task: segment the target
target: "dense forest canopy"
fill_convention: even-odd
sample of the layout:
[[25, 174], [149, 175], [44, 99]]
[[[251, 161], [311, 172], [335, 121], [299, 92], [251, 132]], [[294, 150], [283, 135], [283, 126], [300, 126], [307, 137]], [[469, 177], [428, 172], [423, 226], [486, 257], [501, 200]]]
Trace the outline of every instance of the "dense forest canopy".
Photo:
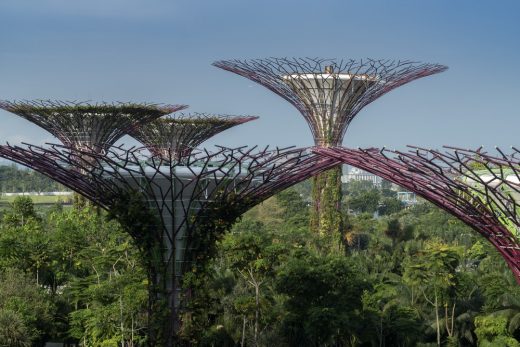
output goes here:
[[[380, 189], [366, 182], [353, 182], [345, 186], [342, 208], [346, 220], [339, 236], [322, 237], [308, 231], [310, 183], [306, 182], [273, 197], [245, 214], [237, 225], [219, 241], [217, 254], [204, 273], [198, 275], [198, 293], [185, 309], [182, 333], [184, 338], [200, 346], [520, 346], [520, 289], [501, 257], [484, 239], [459, 221], [426, 202], [405, 208], [386, 182]], [[47, 341], [62, 341], [83, 346], [143, 346], [146, 340], [147, 279], [136, 247], [117, 223], [107, 220], [105, 214], [91, 207], [64, 208], [59, 204], [44, 211], [36, 209], [29, 197], [19, 197], [2, 213], [0, 221], [0, 346], [42, 346]], [[9, 167], [0, 172], [18, 172], [16, 178], [35, 174]]]

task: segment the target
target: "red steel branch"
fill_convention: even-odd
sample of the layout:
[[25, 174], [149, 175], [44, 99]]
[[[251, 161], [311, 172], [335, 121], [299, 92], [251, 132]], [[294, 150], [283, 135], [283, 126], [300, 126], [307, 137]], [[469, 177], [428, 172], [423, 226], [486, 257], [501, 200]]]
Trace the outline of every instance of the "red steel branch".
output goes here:
[[[202, 151], [191, 156], [182, 164], [174, 160], [165, 160], [161, 157], [147, 156], [144, 148], [124, 149], [120, 147], [113, 147], [103, 154], [87, 150], [72, 150], [60, 145], [51, 145], [45, 148], [31, 145], [22, 146], [0, 146], [0, 156], [31, 168], [59, 182], [69, 188], [83, 195], [105, 209], [110, 210], [120, 196], [131, 191], [137, 191], [141, 196], [143, 201], [150, 203], [150, 207], [161, 218], [164, 235], [173, 244], [178, 232], [186, 228], [189, 243], [189, 234], [196, 226], [196, 222], [209, 210], [231, 204], [242, 213], [269, 197], [290, 186], [337, 165], [337, 161], [314, 154], [307, 149], [262, 149], [242, 147], [233, 149], [221, 147], [215, 152]], [[175, 209], [182, 209], [182, 221], [177, 220], [173, 227], [169, 218], [175, 215]]]
[[[382, 149], [314, 148], [314, 152], [323, 156], [336, 159], [374, 174], [405, 188], [417, 194], [460, 219], [487, 239], [500, 253], [512, 271], [516, 279], [520, 284], [520, 244], [517, 236], [512, 233], [503, 222], [505, 217], [518, 227], [520, 223], [516, 214], [517, 200], [507, 191], [520, 192], [519, 182], [506, 178], [504, 168], [513, 169], [517, 178], [519, 168], [518, 151], [513, 155], [492, 156], [484, 153], [480, 150], [472, 151], [453, 148], [444, 152], [413, 147], [410, 152], [404, 152]], [[500, 189], [496, 181], [490, 180], [489, 176], [507, 186], [508, 190]]]
[[[215, 153], [204, 150], [195, 153], [184, 164], [164, 159], [160, 157], [148, 156], [144, 148], [134, 148], [127, 150], [120, 146], [114, 146], [104, 154], [93, 152], [88, 149], [82, 150], [70, 149], [62, 145], [50, 144], [46, 147], [27, 145], [20, 146], [10, 145], [0, 146], [0, 157], [11, 160], [43, 174], [86, 197], [106, 209], [110, 209], [111, 199], [124, 189], [135, 189], [134, 184], [153, 185], [152, 181], [159, 176], [170, 181], [175, 180], [175, 168], [184, 168], [196, 178], [191, 185], [204, 185], [203, 181], [211, 179], [233, 187], [232, 191], [237, 198], [246, 201], [245, 206], [246, 210], [289, 186], [300, 182], [333, 166], [338, 161], [313, 154], [308, 148], [297, 148], [277, 149], [250, 147], [231, 148], [219, 147]], [[142, 188], [142, 194], [151, 194], [149, 190]], [[150, 182], [141, 183], [143, 177]], [[213, 189], [222, 191], [223, 186]]]

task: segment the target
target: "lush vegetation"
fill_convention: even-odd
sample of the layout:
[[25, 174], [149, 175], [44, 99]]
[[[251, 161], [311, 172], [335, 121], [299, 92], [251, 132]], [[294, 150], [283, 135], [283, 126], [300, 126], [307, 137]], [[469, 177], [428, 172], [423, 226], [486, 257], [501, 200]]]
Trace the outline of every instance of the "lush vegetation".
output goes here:
[[[182, 333], [196, 345], [205, 346], [520, 346], [520, 290], [500, 256], [478, 235], [460, 222], [425, 202], [405, 209], [386, 184], [380, 189], [358, 182], [343, 188], [349, 194], [343, 200], [344, 220], [339, 235], [320, 235], [309, 231], [309, 189], [306, 185], [287, 190], [245, 214], [240, 222], [219, 242], [204, 278], [198, 282], [196, 297], [204, 300], [203, 305], [187, 306]], [[0, 346], [41, 346], [46, 341], [65, 341], [86, 346], [141, 346], [146, 342], [147, 277], [131, 238], [99, 211], [88, 207], [64, 209], [57, 205], [44, 213], [36, 209], [28, 197], [18, 197], [0, 217]]]
[[[58, 203], [69, 205], [73, 202], [73, 195], [40, 195], [28, 194], [24, 196], [29, 197], [35, 205], [41, 205], [47, 207], [49, 207]], [[13, 195], [9, 196], [0, 196], [0, 208], [8, 208], [16, 199], [19, 195]]]
[[147, 282], [145, 274], [129, 236], [122, 232], [120, 227], [92, 209], [62, 209], [59, 204], [44, 215], [38, 214], [29, 197], [17, 197], [9, 210], [3, 213], [0, 228], [0, 266], [1, 270], [0, 287], [0, 346], [42, 346], [45, 341], [79, 342], [84, 346], [131, 346], [143, 341], [146, 324]]
[[201, 345], [297, 346], [520, 346], [520, 289], [498, 253], [482, 238], [457, 220], [427, 203], [404, 209], [386, 183], [380, 190], [366, 183], [357, 182], [345, 188], [350, 197], [344, 201], [344, 209], [352, 211], [342, 230], [342, 236], [324, 238], [308, 231], [308, 208], [304, 198], [293, 189], [284, 192], [245, 215], [242, 220], [220, 244], [220, 255], [214, 260], [212, 276], [207, 281], [207, 290], [213, 298], [208, 304], [206, 313], [199, 328], [204, 337]]
[[310, 230], [315, 233], [322, 235], [338, 233], [341, 229], [342, 219], [339, 203], [342, 197], [341, 188], [341, 180], [342, 168], [341, 165], [319, 174], [312, 178], [312, 200], [314, 205], [310, 212], [309, 221]]

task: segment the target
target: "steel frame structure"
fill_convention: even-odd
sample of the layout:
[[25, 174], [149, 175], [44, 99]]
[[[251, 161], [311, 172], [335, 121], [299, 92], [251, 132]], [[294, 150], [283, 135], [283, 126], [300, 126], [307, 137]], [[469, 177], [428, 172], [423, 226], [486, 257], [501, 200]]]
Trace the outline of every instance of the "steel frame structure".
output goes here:
[[[281, 190], [337, 165], [337, 160], [314, 154], [307, 149], [262, 149], [242, 147], [233, 149], [221, 147], [214, 153], [203, 151], [192, 155], [183, 163], [145, 154], [145, 148], [125, 149], [121, 147], [113, 147], [103, 154], [87, 150], [69, 149], [60, 145], [51, 145], [45, 148], [31, 145], [24, 146], [0, 146], [0, 156], [31, 168], [57, 181], [88, 198], [115, 215], [127, 229], [147, 261], [149, 279], [151, 283], [149, 313], [153, 319], [156, 310], [161, 299], [167, 303], [168, 314], [159, 329], [150, 332], [152, 344], [160, 342], [166, 346], [173, 346], [180, 327], [179, 320], [182, 277], [191, 268], [207, 260], [206, 253], [227, 228], [245, 211]], [[157, 220], [145, 233], [134, 227], [144, 222], [139, 219], [146, 208]], [[141, 215], [129, 221], [128, 214], [135, 210], [126, 198], [136, 196], [141, 205], [137, 208]]]
[[520, 195], [520, 152], [515, 149], [513, 155], [507, 155], [498, 150], [499, 156], [490, 155], [480, 150], [467, 150], [447, 147], [446, 152], [415, 147], [410, 152], [382, 149], [315, 148], [313, 151], [318, 154], [335, 159], [379, 176], [413, 192], [460, 219], [488, 240], [499, 252], [513, 273], [516, 280], [520, 285], [520, 240], [518, 232], [520, 226], [518, 193]]
[[280, 96], [296, 107], [308, 123], [317, 146], [340, 146], [348, 126], [361, 109], [381, 96], [398, 87], [417, 79], [445, 71], [448, 67], [436, 64], [415, 63], [410, 61], [378, 60], [369, 59], [361, 60], [344, 60], [313, 58], [269, 58], [265, 59], [239, 60], [225, 60], [213, 62], [214, 66], [229, 71], [247, 78], [267, 88]]
[[138, 127], [148, 122], [168, 114], [185, 109], [187, 105], [169, 105], [126, 103], [98, 103], [40, 100], [33, 101], [0, 101], [0, 108], [17, 115], [41, 127], [56, 137], [65, 145], [71, 148], [82, 149], [88, 149], [101, 152], [105, 151], [124, 135]]
[[[269, 58], [265, 59], [241, 60], [226, 60], [214, 62], [213, 65], [247, 78], [269, 89], [289, 102], [303, 115], [311, 130], [316, 146], [327, 147], [341, 145], [346, 131], [349, 125], [362, 108], [393, 89], [420, 78], [445, 71], [447, 67], [436, 64], [415, 63], [410, 61], [378, 60], [369, 59], [361, 60], [343, 60], [312, 58]], [[343, 223], [340, 211], [341, 199], [341, 167], [337, 167], [330, 171], [313, 177], [312, 191], [313, 205], [310, 221], [310, 229], [322, 236], [329, 235], [339, 236]]]
[[130, 135], [146, 146], [152, 155], [160, 157], [166, 160], [170, 160], [174, 159], [180, 161], [190, 156], [193, 150], [209, 138], [223, 131], [235, 126], [254, 120], [258, 119], [258, 117], [252, 116], [239, 116], [217, 115], [201, 113], [186, 114], [174, 115], [161, 118], [152, 121], [135, 128], [130, 132]]

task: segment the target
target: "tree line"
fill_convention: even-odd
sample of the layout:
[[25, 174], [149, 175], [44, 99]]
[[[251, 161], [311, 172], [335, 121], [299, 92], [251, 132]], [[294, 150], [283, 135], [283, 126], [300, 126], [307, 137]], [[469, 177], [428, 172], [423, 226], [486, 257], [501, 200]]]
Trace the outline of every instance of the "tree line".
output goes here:
[[17, 193], [26, 192], [41, 192], [64, 191], [68, 190], [60, 184], [35, 171], [19, 167], [15, 164], [10, 165], [4, 165], [0, 166], [0, 191], [3, 192]]

